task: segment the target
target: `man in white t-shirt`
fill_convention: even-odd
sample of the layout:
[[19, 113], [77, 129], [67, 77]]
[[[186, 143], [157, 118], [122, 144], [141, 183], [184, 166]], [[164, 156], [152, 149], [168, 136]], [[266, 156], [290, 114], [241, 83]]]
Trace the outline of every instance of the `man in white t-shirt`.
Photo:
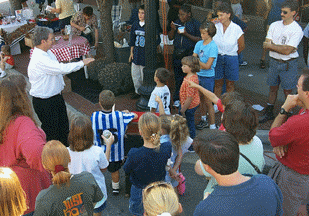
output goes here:
[[278, 91], [280, 83], [285, 95], [291, 94], [292, 90], [296, 87], [298, 71], [297, 68], [297, 59], [299, 56], [297, 48], [303, 36], [302, 28], [293, 19], [298, 9], [298, 3], [292, 0], [288, 0], [282, 4], [281, 13], [282, 20], [274, 22], [270, 25], [265, 41], [263, 44], [263, 48], [269, 50], [270, 64], [269, 73], [267, 79], [267, 83], [270, 87], [268, 102], [263, 116], [259, 120], [260, 124], [266, 122], [275, 118], [273, 111], [275, 102], [277, 98]]

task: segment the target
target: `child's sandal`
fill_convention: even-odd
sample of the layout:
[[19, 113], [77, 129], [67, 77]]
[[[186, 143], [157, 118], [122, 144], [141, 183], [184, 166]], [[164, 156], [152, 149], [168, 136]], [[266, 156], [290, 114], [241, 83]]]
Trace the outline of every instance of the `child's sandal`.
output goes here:
[[261, 58], [260, 63], [260, 67], [261, 69], [265, 69], [266, 67], [265, 60], [262, 60]]

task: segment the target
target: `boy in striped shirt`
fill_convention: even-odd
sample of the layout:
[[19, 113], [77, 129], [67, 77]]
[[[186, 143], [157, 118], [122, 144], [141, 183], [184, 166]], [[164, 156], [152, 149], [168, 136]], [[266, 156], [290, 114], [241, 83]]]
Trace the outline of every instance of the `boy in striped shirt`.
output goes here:
[[101, 111], [97, 111], [92, 114], [91, 118], [92, 124], [92, 128], [94, 132], [94, 145], [101, 146], [105, 150], [106, 148], [101, 137], [103, 131], [108, 130], [114, 135], [115, 139], [114, 143], [111, 148], [109, 164], [107, 168], [110, 173], [111, 171], [112, 180], [112, 184], [113, 194], [119, 194], [119, 181], [120, 179], [119, 170], [123, 164], [124, 156], [124, 138], [127, 125], [134, 119], [139, 118], [135, 113], [131, 113], [127, 110], [121, 111], [114, 111], [113, 107], [115, 104], [115, 98], [114, 93], [109, 90], [103, 90], [99, 96], [99, 103], [102, 109]]

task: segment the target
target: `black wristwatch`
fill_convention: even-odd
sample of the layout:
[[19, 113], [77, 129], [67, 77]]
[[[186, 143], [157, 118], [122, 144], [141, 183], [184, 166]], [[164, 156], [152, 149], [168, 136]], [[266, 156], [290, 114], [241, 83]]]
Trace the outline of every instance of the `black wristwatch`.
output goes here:
[[280, 113], [280, 114], [285, 115], [289, 115], [291, 113], [287, 112], [284, 108], [281, 108]]

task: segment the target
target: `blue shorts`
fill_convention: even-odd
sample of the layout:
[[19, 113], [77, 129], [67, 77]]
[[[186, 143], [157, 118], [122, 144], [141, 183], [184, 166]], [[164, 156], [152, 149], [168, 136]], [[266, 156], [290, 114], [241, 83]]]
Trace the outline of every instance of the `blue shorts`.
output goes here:
[[225, 79], [231, 81], [238, 81], [239, 79], [239, 71], [238, 56], [234, 56], [222, 55], [219, 54], [218, 56], [217, 63], [215, 69], [215, 80]]
[[270, 86], [279, 86], [281, 83], [281, 87], [285, 90], [291, 90], [295, 88], [296, 88], [297, 83], [298, 79], [297, 80], [298, 74], [297, 63], [298, 63], [297, 59], [291, 60], [287, 62], [280, 62], [272, 58], [270, 58], [270, 64], [269, 71], [267, 79], [267, 84]]
[[107, 203], [106, 205], [107, 201], [105, 201], [100, 207], [96, 208], [94, 208], [93, 212], [96, 213], [102, 212], [106, 207]]
[[204, 88], [212, 92], [214, 91], [215, 79], [215, 77], [214, 77], [198, 76], [199, 84], [200, 85]]
[[132, 184], [131, 191], [129, 202], [129, 211], [134, 215], [139, 216], [143, 216], [144, 211], [143, 207], [142, 198], [142, 193], [143, 189], [141, 188], [139, 188]]

